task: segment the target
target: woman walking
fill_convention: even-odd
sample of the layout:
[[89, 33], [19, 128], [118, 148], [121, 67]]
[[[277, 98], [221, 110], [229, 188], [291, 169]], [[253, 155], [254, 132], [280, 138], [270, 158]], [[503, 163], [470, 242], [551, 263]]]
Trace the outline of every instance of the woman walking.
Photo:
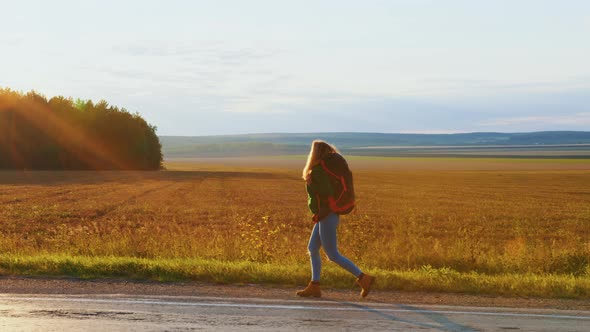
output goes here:
[[[357, 277], [356, 283], [362, 288], [360, 296], [365, 297], [369, 294], [375, 278], [364, 273], [351, 261], [339, 253], [337, 246], [337, 227], [339, 223], [339, 215], [333, 211], [329, 202], [334, 193], [330, 177], [333, 173], [335, 168], [339, 168], [349, 172], [347, 163], [335, 147], [321, 140], [314, 140], [302, 175], [305, 181], [308, 195], [308, 207], [314, 215], [313, 220], [315, 224], [312, 231], [308, 246], [311, 263], [311, 280], [306, 288], [297, 292], [298, 297], [321, 297], [320, 281], [321, 263], [320, 249], [322, 245], [329, 259]], [[329, 169], [327, 165], [334, 166]]]

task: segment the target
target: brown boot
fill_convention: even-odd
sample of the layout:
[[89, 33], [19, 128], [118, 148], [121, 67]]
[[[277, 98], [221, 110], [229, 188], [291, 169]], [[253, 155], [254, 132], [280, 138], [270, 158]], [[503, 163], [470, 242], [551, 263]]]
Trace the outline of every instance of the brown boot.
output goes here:
[[364, 298], [368, 295], [375, 280], [375, 277], [368, 275], [367, 275], [363, 273], [356, 281], [358, 285], [362, 288], [360, 295]]
[[297, 295], [301, 297], [321, 297], [321, 293], [320, 284], [319, 282], [310, 281], [310, 282], [306, 288], [302, 290], [296, 292], [296, 296]]

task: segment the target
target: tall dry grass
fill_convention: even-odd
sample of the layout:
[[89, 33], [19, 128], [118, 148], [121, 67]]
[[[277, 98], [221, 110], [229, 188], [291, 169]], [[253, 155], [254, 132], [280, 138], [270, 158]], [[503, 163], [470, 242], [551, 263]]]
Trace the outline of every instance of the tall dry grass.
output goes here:
[[[231, 167], [189, 166], [193, 170], [154, 172], [0, 172], [0, 254], [25, 256], [54, 255], [101, 257], [128, 257], [158, 259], [209, 259], [217, 261], [245, 261], [307, 267], [306, 245], [312, 225], [306, 206], [306, 196], [297, 165], [292, 167], [258, 168], [235, 165]], [[376, 163], [373, 167], [363, 167], [354, 170], [358, 201], [356, 212], [342, 218], [339, 234], [341, 252], [363, 267], [387, 271], [441, 269], [490, 275], [511, 273], [558, 274], [590, 277], [590, 170], [420, 170], [391, 170]]]

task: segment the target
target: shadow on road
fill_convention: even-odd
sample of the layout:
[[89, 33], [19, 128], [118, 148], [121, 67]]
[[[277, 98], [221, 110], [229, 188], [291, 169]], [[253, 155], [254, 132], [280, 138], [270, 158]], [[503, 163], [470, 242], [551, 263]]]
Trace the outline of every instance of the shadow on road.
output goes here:
[[437, 323], [435, 324], [398, 317], [390, 313], [383, 312], [378, 309], [355, 303], [336, 301], [335, 302], [364, 310], [365, 311], [393, 321], [405, 323], [423, 328], [436, 329], [443, 331], [477, 331], [470, 327], [451, 321], [447, 316], [421, 308], [400, 304], [396, 305], [401, 309], [406, 310], [409, 312], [421, 315], [428, 319]]

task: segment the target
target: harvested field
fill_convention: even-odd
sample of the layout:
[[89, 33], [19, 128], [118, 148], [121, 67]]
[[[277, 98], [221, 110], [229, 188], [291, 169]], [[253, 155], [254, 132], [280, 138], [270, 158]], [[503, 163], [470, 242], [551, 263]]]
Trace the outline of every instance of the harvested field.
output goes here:
[[[55, 257], [114, 257], [155, 260], [208, 260], [220, 262], [263, 264], [279, 264], [297, 272], [288, 282], [306, 278], [308, 266], [306, 244], [312, 226], [306, 206], [306, 196], [299, 174], [303, 160], [293, 157], [292, 158], [177, 160], [167, 162], [168, 171], [156, 172], [0, 172], [0, 222], [2, 226], [0, 250], [4, 262], [0, 266], [6, 273], [27, 273], [13, 259], [38, 256]], [[456, 274], [501, 275], [564, 275], [590, 284], [590, 162], [575, 160], [535, 160], [371, 158], [367, 157], [349, 160], [354, 172], [359, 205], [354, 213], [344, 217], [339, 230], [341, 252], [363, 267], [383, 271], [412, 271], [425, 276], [451, 277]], [[547, 296], [573, 296], [576, 292], [559, 292]], [[582, 288], [576, 293], [589, 295], [590, 287]], [[402, 288], [401, 283], [392, 282], [387, 287]], [[273, 282], [272, 275], [264, 278], [264, 282]], [[114, 275], [126, 275], [120, 271], [113, 271]], [[284, 280], [277, 274], [276, 283]], [[28, 267], [30, 271], [44, 272]]]

